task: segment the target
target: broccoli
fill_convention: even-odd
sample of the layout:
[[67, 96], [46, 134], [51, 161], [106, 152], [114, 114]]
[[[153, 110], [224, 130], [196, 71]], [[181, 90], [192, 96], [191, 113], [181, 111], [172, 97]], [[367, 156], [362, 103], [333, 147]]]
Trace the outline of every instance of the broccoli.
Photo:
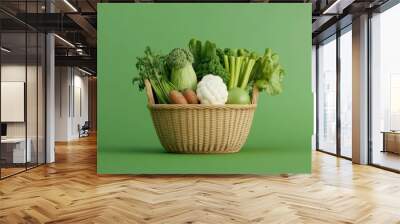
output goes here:
[[196, 71], [200, 78], [200, 79], [204, 76], [208, 74], [211, 74], [216, 75], [221, 77], [225, 83], [229, 80], [228, 74], [221, 64], [219, 58], [214, 58], [212, 59], [206, 63], [202, 63], [197, 66]]
[[166, 62], [171, 72], [170, 78], [173, 85], [179, 90], [190, 89], [195, 90], [197, 85], [197, 79], [196, 74], [192, 66], [194, 59], [192, 54], [189, 50], [180, 48], [175, 48], [167, 55]]
[[184, 67], [188, 64], [192, 64], [194, 59], [192, 53], [186, 49], [180, 48], [175, 48], [168, 54], [167, 59], [167, 63], [170, 68], [180, 69]]
[[216, 44], [209, 41], [206, 41], [203, 45], [201, 41], [195, 39], [191, 39], [189, 43], [189, 48], [194, 57], [194, 68], [199, 80], [204, 76], [208, 74], [211, 74], [219, 76], [223, 79], [225, 83], [228, 81], [228, 74], [222, 65], [221, 50], [217, 49]]

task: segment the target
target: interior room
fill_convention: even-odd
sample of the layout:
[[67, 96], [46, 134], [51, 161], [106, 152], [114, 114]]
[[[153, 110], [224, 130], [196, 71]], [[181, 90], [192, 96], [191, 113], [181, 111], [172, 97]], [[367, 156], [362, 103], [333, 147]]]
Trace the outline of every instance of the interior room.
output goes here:
[[371, 110], [372, 159], [372, 163], [381, 166], [388, 167], [392, 169], [399, 170], [400, 158], [398, 149], [400, 122], [399, 114], [400, 108], [399, 100], [400, 94], [399, 90], [400, 82], [400, 68], [394, 56], [399, 48], [398, 44], [393, 44], [400, 37], [398, 32], [393, 32], [391, 27], [395, 26], [394, 21], [398, 21], [400, 17], [400, 7], [398, 5], [382, 13], [377, 15], [372, 18], [371, 25], [372, 38], [371, 49], [374, 53], [372, 57], [372, 68], [371, 76], [372, 80], [371, 93], [371, 104], [372, 112]]
[[[400, 50], [400, 4], [398, 0], [236, 0], [182, 1], [160, 0], [1, 0], [0, 7], [0, 223], [329, 223], [400, 223], [400, 66], [398, 54]], [[183, 74], [194, 75], [183, 82], [175, 77]]]

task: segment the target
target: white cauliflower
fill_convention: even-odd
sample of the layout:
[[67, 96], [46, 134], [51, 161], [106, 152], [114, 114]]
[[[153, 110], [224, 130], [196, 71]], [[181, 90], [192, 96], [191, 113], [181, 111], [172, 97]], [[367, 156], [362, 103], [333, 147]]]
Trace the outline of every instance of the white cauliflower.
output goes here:
[[204, 76], [200, 82], [198, 83], [196, 92], [201, 104], [218, 105], [224, 105], [228, 98], [228, 94], [227, 87], [223, 81], [221, 77], [215, 75], [209, 74], [205, 76]]

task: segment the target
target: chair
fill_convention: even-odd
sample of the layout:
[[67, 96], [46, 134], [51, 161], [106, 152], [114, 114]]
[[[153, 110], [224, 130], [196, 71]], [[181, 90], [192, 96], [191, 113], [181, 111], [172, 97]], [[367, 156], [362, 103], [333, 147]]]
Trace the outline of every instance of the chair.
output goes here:
[[85, 121], [85, 122], [81, 127], [78, 123], [78, 126], [79, 138], [84, 137], [85, 137], [89, 136], [89, 132], [90, 126], [89, 121]]

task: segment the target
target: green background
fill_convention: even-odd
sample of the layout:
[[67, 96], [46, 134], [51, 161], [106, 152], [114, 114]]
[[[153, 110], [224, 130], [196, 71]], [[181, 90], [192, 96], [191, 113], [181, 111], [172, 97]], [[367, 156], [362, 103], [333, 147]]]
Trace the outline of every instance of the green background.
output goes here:
[[[311, 142], [313, 118], [313, 101], [311, 87], [311, 4], [235, 4], [99, 4], [98, 21], [98, 173], [107, 174], [235, 174], [308, 173], [311, 169]], [[136, 75], [135, 65], [137, 56], [143, 55], [145, 45], [165, 53], [176, 47], [185, 47], [192, 36], [201, 40], [210, 40], [222, 48], [247, 48], [262, 53], [267, 46], [279, 54], [287, 75], [284, 81], [284, 91], [281, 95], [273, 97], [261, 94], [250, 134], [246, 144], [240, 152], [235, 154], [197, 155], [165, 153], [159, 142], [152, 124], [151, 118], [146, 106], [146, 95], [131, 84], [132, 77]]]

